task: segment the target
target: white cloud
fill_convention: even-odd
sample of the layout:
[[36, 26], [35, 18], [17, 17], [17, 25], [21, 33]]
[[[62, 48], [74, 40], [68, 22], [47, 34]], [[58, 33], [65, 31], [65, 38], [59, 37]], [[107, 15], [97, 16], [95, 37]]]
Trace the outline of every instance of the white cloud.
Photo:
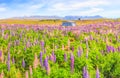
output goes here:
[[103, 7], [103, 5], [107, 5], [110, 3], [107, 1], [100, 0], [96, 1], [94, 0], [91, 0], [82, 2], [76, 1], [72, 2], [74, 1], [66, 2], [57, 3], [55, 4], [50, 7], [48, 7], [48, 10], [55, 11], [55, 10], [58, 11], [56, 10], [60, 11], [64, 11], [67, 10], [65, 11], [74, 10], [79, 10], [83, 8], [90, 8], [90, 7], [94, 8], [102, 5]]
[[6, 7], [0, 7], [0, 12], [2, 12], [6, 11]]
[[39, 9], [43, 7], [45, 5], [41, 4], [35, 4], [28, 7], [30, 9]]
[[118, 18], [120, 18], [120, 10], [119, 9], [117, 10], [112, 10], [101, 12], [99, 13], [105, 17]]
[[95, 15], [99, 15], [100, 12], [104, 12], [104, 9], [100, 8], [91, 8], [88, 10], [82, 10], [78, 11], [80, 10], [76, 11], [72, 11], [69, 13], [67, 14], [70, 15], [83, 16], [88, 16]]
[[[28, 15], [26, 16], [37, 15], [58, 15], [63, 16], [72, 14], [70, 15], [95, 15], [112, 16], [120, 16], [120, 11], [115, 11], [115, 10], [119, 10], [119, 5], [120, 1], [116, 0], [68, 0], [70, 1], [66, 0], [50, 0], [52, 1], [48, 0], [47, 1], [45, 0], [31, 0], [31, 1], [23, 3], [13, 3], [10, 5], [9, 6], [3, 3], [2, 5], [0, 2], [0, 13], [1, 17], [8, 17], [21, 16]], [[117, 8], [118, 6], [118, 9]]]
[[100, 8], [91, 8], [90, 10], [82, 11], [79, 13], [82, 15], [94, 15], [96, 13], [104, 11], [104, 9]]

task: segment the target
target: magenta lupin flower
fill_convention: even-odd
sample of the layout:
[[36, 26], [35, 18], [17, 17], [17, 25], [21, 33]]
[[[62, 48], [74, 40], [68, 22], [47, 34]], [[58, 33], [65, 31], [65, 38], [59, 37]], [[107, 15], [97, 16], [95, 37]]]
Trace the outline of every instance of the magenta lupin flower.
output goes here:
[[56, 62], [56, 55], [54, 55], [54, 62]]
[[52, 53], [54, 63], [55, 61], [56, 63], [56, 55], [54, 54], [54, 50]]
[[117, 48], [120, 53], [120, 46]]
[[50, 55], [49, 58], [52, 62], [54, 58], [53, 59], [53, 55]]
[[2, 57], [2, 51], [0, 49], [0, 57]]
[[70, 62], [71, 72], [74, 72], [74, 56], [71, 52], [70, 58], [71, 64]]
[[72, 52], [74, 52], [74, 46], [72, 46]]

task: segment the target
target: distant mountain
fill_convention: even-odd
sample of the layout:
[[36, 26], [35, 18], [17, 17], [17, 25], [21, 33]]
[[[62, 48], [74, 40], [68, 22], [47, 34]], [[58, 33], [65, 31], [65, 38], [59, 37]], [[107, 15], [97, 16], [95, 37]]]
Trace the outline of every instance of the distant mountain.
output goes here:
[[104, 17], [97, 15], [95, 16], [67, 16], [63, 17], [57, 16], [31, 16], [17, 17], [13, 17], [13, 19], [37, 19], [41, 20], [50, 19], [54, 19], [55, 21], [55, 19], [68, 20], [79, 20], [83, 19], [81, 20], [90, 19], [99, 19]]
[[48, 19], [64, 19], [62, 17], [56, 16], [25, 16], [23, 17], [13, 17], [13, 19], [41, 19], [39, 20]]
[[65, 16], [64, 19], [67, 20], [73, 20], [84, 19], [82, 20], [87, 19], [99, 19], [104, 17], [97, 15], [95, 16]]

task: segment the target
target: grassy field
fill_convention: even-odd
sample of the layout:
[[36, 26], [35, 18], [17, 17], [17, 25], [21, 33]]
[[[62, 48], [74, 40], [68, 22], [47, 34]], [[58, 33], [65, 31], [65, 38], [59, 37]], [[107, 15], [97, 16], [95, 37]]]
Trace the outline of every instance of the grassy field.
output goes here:
[[[119, 20], [102, 19], [96, 20], [87, 20], [75, 21], [77, 24], [77, 26], [71, 27], [64, 27], [60, 26], [63, 20], [18, 20], [8, 19], [6, 20], [0, 20], [0, 74], [0, 78], [120, 78], [120, 30], [120, 24]], [[45, 25], [43, 26], [35, 26], [37, 25]], [[44, 26], [47, 25], [49, 26]]]
[[[19, 24], [32, 25], [57, 25], [57, 26], [61, 25], [63, 21], [67, 21], [65, 20], [34, 20], [30, 19], [32, 20], [26, 19], [2, 19], [4, 20], [0, 20], [0, 24]], [[107, 21], [105, 22], [109, 21], [113, 22], [116, 21], [120, 21], [120, 20], [106, 19], [99, 19], [95, 20], [74, 20], [76, 21], [73, 21], [77, 23], [75, 24], [79, 26], [80, 25], [92, 24], [104, 22]]]

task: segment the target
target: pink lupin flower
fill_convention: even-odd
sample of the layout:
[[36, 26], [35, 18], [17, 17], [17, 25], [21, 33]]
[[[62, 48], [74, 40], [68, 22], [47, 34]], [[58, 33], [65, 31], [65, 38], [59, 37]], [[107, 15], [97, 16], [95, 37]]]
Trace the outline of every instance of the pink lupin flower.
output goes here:
[[54, 57], [51, 53], [50, 58], [51, 59], [49, 60], [54, 61]]
[[4, 29], [2, 29], [2, 37], [4, 37]]
[[68, 54], [64, 53], [64, 60], [66, 63], [67, 59], [67, 55]]
[[32, 70], [32, 66], [30, 64], [29, 69], [31, 78], [32, 76], [32, 72], [33, 74]]
[[26, 71], [25, 74], [25, 78], [29, 78], [28, 71]]
[[4, 37], [4, 39], [7, 39], [8, 38], [8, 34], [7, 33]]
[[0, 60], [3, 64], [4, 60], [4, 54], [1, 52], [2, 53], [0, 59]]
[[87, 49], [86, 54], [86, 58], [88, 58], [88, 53], [89, 53]]
[[39, 63], [39, 61], [37, 57], [37, 54], [35, 52], [34, 58], [33, 67], [36, 69]]
[[11, 42], [9, 43], [8, 44], [8, 50], [9, 50], [11, 46]]
[[50, 65], [48, 64], [47, 76], [48, 75], [50, 75]]
[[70, 40], [68, 40], [68, 52], [70, 49]]
[[4, 73], [2, 69], [2, 72], [0, 74], [0, 78], [4, 78]]
[[62, 49], [64, 52], [64, 45], [62, 45]]

